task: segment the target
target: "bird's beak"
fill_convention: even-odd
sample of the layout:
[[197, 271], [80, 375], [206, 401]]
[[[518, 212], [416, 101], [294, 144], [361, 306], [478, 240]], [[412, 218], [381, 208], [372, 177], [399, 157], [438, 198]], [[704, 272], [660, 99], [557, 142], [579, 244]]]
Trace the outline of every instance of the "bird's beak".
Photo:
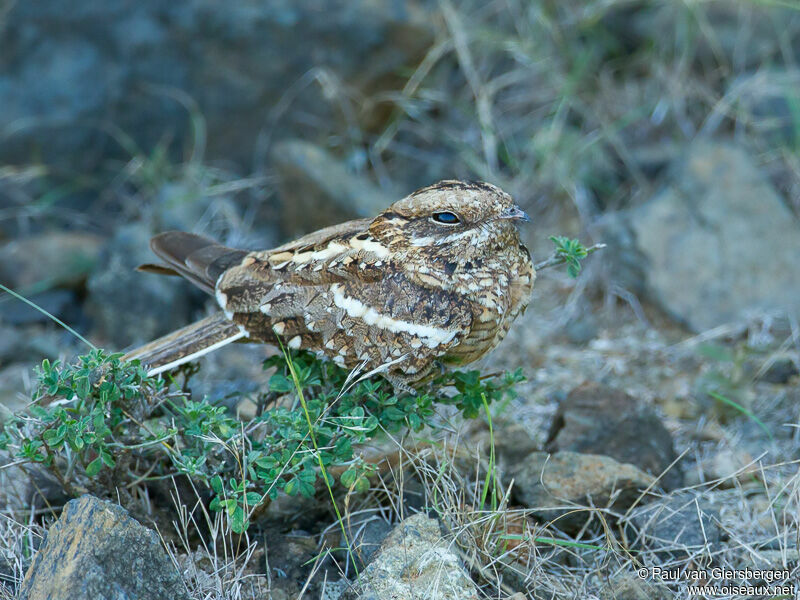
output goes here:
[[519, 220], [523, 222], [530, 222], [530, 218], [528, 214], [519, 207], [513, 204], [512, 206], [504, 210], [499, 217], [500, 219]]

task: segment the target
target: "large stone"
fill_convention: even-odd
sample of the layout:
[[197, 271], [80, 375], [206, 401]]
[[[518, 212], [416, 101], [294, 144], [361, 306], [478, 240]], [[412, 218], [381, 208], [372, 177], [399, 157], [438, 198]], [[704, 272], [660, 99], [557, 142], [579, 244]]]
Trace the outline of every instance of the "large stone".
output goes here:
[[10, 417], [15, 413], [20, 412], [31, 403], [31, 396], [35, 382], [35, 378], [29, 365], [23, 364], [14, 364], [0, 369], [0, 424]]
[[348, 103], [353, 91], [367, 95], [394, 87], [400, 70], [416, 65], [434, 39], [428, 8], [433, 2], [380, 0], [281, 0], [266, 2], [254, 0], [188, 0], [171, 4], [156, 0], [84, 0], [78, 7], [56, 0], [11, 3], [0, 28], [0, 140], [0, 161], [26, 162], [34, 158], [76, 167], [90, 166], [114, 154], [129, 158], [128, 148], [146, 153], [161, 139], [176, 139], [176, 152], [186, 143], [200, 118], [208, 134], [201, 142], [210, 157], [237, 161], [249, 170], [268, 136], [280, 137], [288, 130], [308, 138], [319, 133], [319, 123], [342, 118], [341, 105]]
[[143, 225], [135, 224], [121, 227], [107, 245], [101, 256], [97, 270], [91, 274], [88, 284], [87, 312], [94, 322], [93, 334], [117, 349], [148, 341], [188, 323], [191, 305], [190, 294], [196, 293], [189, 284], [170, 278], [135, 271], [135, 267], [146, 262], [154, 262], [154, 257], [149, 248], [150, 230]]
[[511, 469], [509, 474], [515, 479], [513, 494], [520, 503], [531, 508], [535, 516], [543, 521], [552, 522], [556, 527], [565, 531], [573, 531], [581, 528], [590, 517], [591, 511], [586, 511], [586, 507], [607, 508], [617, 511], [624, 511], [654, 482], [653, 478], [633, 465], [620, 463], [607, 456], [586, 454], [565, 451], [553, 454], [534, 452], [527, 457], [524, 462]]
[[646, 287], [650, 297], [678, 320], [699, 332], [764, 311], [788, 311], [796, 316], [800, 316], [800, 270], [797, 266], [800, 255], [800, 227], [797, 220], [759, 171], [745, 151], [731, 144], [696, 142], [673, 169], [672, 184], [650, 201], [630, 212], [630, 226], [635, 236], [635, 248], [645, 259]]
[[707, 499], [702, 496], [688, 492], [679, 492], [634, 509], [624, 522], [624, 531], [630, 548], [651, 550], [661, 560], [678, 559], [701, 554], [714, 555], [720, 548], [722, 534], [719, 510]]
[[669, 490], [679, 487], [683, 481], [682, 471], [678, 465], [670, 466], [676, 458], [672, 437], [654, 410], [622, 391], [599, 384], [590, 383], [573, 390], [559, 406], [551, 425], [547, 445], [549, 451], [566, 450], [589, 454], [603, 454], [623, 463], [630, 463], [656, 478], [663, 474], [659, 481], [659, 486]]
[[111, 600], [188, 599], [188, 594], [180, 575], [168, 557], [156, 533], [138, 523], [120, 506], [88, 495], [67, 503], [59, 520], [52, 525], [43, 544], [36, 555], [19, 590], [19, 600]]
[[420, 513], [404, 520], [387, 536], [372, 562], [362, 571], [360, 580], [347, 590], [340, 600], [371, 600], [425, 598], [436, 600], [477, 600], [478, 596], [475, 585], [470, 579], [453, 548], [453, 543], [442, 535], [438, 521]]
[[80, 314], [79, 298], [72, 290], [58, 289], [52, 289], [36, 294], [26, 295], [27, 300], [34, 304], [37, 308], [14, 298], [6, 298], [7, 302], [0, 304], [0, 323], [18, 326], [29, 325], [35, 323], [48, 323], [52, 321], [51, 315], [70, 322], [74, 323], [73, 317]]
[[284, 214], [283, 224], [288, 233], [294, 234], [303, 233], [355, 218], [374, 216], [400, 197], [385, 193], [364, 177], [354, 173], [341, 161], [323, 149], [311, 143], [300, 140], [286, 140], [276, 145], [273, 154], [273, 163], [278, 173]]
[[72, 334], [59, 327], [42, 327], [37, 325], [29, 327], [11, 327], [0, 324], [0, 367], [13, 363], [40, 363], [43, 358], [56, 359], [62, 354], [69, 355], [81, 342], [77, 341]]
[[102, 244], [102, 238], [92, 234], [76, 232], [48, 232], [12, 241], [0, 247], [0, 282], [24, 294], [35, 293], [59, 287], [70, 287], [79, 284], [96, 265]]

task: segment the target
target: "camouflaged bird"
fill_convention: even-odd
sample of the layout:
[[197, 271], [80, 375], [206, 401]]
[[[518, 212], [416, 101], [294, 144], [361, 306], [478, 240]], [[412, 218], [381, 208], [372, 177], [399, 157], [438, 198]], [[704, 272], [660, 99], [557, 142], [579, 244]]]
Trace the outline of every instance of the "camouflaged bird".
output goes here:
[[425, 380], [436, 364], [461, 365], [477, 360], [497, 345], [529, 301], [536, 274], [528, 251], [521, 243], [515, 222], [530, 220], [509, 195], [491, 184], [442, 181], [399, 200], [373, 219], [359, 219], [323, 229], [271, 250], [247, 251], [226, 247], [200, 236], [179, 232], [162, 233], [151, 240], [151, 248], [167, 265], [143, 265], [142, 270], [182, 276], [214, 296], [222, 311], [127, 354], [126, 359], [140, 359], [156, 375], [234, 341], [255, 341], [313, 351], [342, 367], [381, 371], [395, 386], [407, 389]]

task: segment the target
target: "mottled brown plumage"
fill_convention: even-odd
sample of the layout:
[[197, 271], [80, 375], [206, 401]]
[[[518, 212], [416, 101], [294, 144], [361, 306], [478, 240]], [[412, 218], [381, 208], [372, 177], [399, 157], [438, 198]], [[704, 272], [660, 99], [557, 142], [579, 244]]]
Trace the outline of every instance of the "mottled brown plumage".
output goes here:
[[385, 376], [396, 385], [409, 387], [425, 379], [438, 360], [445, 364], [465, 364], [479, 359], [502, 340], [513, 321], [527, 305], [536, 275], [528, 251], [521, 243], [515, 221], [527, 218], [507, 194], [491, 184], [444, 181], [418, 191], [397, 202], [375, 218], [355, 220], [320, 230], [272, 250], [246, 252], [225, 247], [203, 237], [173, 231], [154, 237], [151, 247], [169, 266], [149, 265], [142, 269], [181, 275], [215, 296], [223, 312], [127, 354], [150, 365], [158, 373], [234, 340], [257, 341], [311, 350], [349, 369], [360, 365], [366, 370], [383, 368]]

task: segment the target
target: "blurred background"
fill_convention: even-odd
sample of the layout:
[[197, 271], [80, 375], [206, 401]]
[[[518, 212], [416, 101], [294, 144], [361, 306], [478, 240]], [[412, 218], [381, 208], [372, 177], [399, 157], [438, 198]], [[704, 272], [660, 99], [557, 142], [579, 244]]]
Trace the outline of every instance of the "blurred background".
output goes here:
[[[21, 293], [101, 346], [117, 351], [156, 337], [210, 311], [211, 302], [187, 283], [134, 272], [136, 264], [152, 260], [147, 239], [163, 229], [186, 229], [241, 247], [266, 248], [318, 227], [376, 212], [419, 187], [447, 178], [487, 180], [510, 192], [534, 219], [522, 236], [540, 261], [552, 251], [549, 235], [567, 235], [610, 246], [591, 258], [577, 281], [555, 268], [541, 274], [530, 310], [490, 361], [506, 366], [523, 366], [533, 377], [537, 397], [550, 398], [586, 379], [609, 379], [665, 404], [691, 396], [701, 364], [676, 362], [668, 350], [711, 340], [744, 340], [750, 348], [777, 348], [789, 377], [797, 368], [797, 316], [800, 303], [800, 11], [795, 0], [702, 1], [396, 0], [180, 0], [85, 0], [81, 2], [6, 0], [0, 3], [0, 283]], [[4, 293], [0, 299], [0, 394], [6, 404], [27, 402], [31, 366], [44, 358], [70, 357], [83, 349], [81, 342], [45, 317]], [[247, 392], [263, 351], [234, 349], [226, 354], [207, 393]]]

